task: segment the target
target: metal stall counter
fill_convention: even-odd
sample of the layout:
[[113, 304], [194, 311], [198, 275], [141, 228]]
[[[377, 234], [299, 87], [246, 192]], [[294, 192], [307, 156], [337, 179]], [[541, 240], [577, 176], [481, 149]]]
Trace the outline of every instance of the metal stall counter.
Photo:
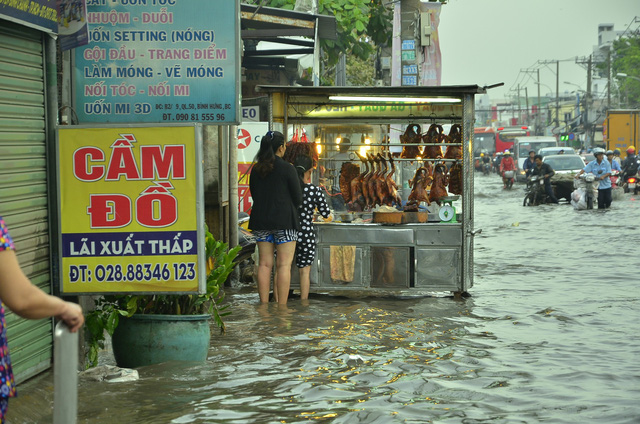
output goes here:
[[[282, 131], [289, 142], [285, 158], [293, 162], [297, 154], [309, 154], [317, 164], [314, 183], [323, 189], [334, 216], [333, 222], [316, 222], [317, 254], [311, 269], [311, 292], [338, 292], [351, 291], [365, 294], [376, 292], [399, 294], [445, 292], [463, 295], [473, 284], [473, 238], [475, 234], [473, 218], [473, 142], [474, 96], [486, 92], [485, 87], [472, 86], [411, 87], [305, 87], [259, 86], [257, 90], [269, 94], [270, 129]], [[295, 271], [292, 275], [292, 289], [298, 286]]]

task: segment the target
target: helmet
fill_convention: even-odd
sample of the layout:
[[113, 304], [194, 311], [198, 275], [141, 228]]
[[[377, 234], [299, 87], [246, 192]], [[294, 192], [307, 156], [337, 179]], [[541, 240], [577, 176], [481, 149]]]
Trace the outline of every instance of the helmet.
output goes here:
[[605, 154], [608, 156], [609, 155], [613, 155], [613, 151], [611, 150], [607, 150]]
[[508, 150], [507, 149], [504, 153], [505, 157], [507, 155], [511, 155], [511, 152]]
[[484, 157], [484, 153], [482, 153], [481, 152], [480, 157]]
[[613, 152], [615, 156], [616, 155], [620, 155], [621, 154], [620, 150], [616, 148]]
[[598, 154], [604, 154], [605, 152], [603, 148], [602, 148], [596, 147], [598, 148], [594, 148], [592, 152], [595, 158]]
[[634, 154], [635, 152], [635, 148], [634, 146], [630, 146], [630, 148], [629, 146], [626, 152], [629, 154]]

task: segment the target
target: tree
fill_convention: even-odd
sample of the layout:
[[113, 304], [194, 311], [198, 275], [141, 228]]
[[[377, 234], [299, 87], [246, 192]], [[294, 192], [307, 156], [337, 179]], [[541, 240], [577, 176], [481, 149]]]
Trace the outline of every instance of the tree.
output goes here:
[[[393, 14], [391, 8], [392, 3], [385, 0], [318, 0], [318, 13], [335, 16], [338, 36], [336, 40], [321, 40], [320, 45], [322, 52], [323, 71], [321, 77], [322, 84], [332, 84], [335, 66], [341, 54], [346, 54], [352, 63], [354, 56], [364, 62], [371, 61], [378, 46], [391, 46]], [[253, 0], [253, 3], [258, 3], [264, 6], [294, 10], [296, 0]]]
[[627, 74], [627, 77], [618, 77], [619, 88], [622, 97], [627, 100], [625, 102], [629, 107], [636, 108], [640, 108], [640, 81], [633, 78], [640, 78], [640, 34], [636, 34], [631, 36], [621, 38], [613, 42], [611, 62], [612, 76], [614, 77], [619, 73]]

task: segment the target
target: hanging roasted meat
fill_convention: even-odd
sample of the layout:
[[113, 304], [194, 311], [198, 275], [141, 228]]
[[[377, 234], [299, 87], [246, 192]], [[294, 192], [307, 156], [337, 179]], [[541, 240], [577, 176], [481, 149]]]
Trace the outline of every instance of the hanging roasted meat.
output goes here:
[[460, 162], [456, 161], [449, 170], [449, 192], [455, 194], [461, 195], [463, 190], [463, 176], [462, 172], [463, 170], [462, 166]]
[[411, 124], [406, 127], [405, 133], [400, 136], [400, 140], [402, 144], [404, 144], [400, 158], [415, 159], [421, 155], [420, 147], [419, 147], [421, 140], [421, 128], [419, 124]]
[[367, 163], [370, 165], [370, 169], [369, 173], [364, 176], [363, 181], [363, 194], [365, 198], [365, 203], [367, 208], [372, 208], [375, 202], [374, 200], [374, 196], [373, 192], [369, 183], [373, 177], [376, 171], [375, 168], [373, 158], [369, 156], [365, 157]]
[[377, 156], [379, 163], [382, 168], [381, 172], [376, 180], [376, 197], [378, 200], [378, 204], [383, 205], [392, 205], [392, 201], [386, 177], [388, 170], [387, 166], [386, 161], [382, 155], [378, 152]]
[[440, 205], [440, 198], [448, 196], [446, 188], [448, 184], [448, 175], [446, 165], [439, 163], [435, 165], [433, 172], [433, 183], [429, 195], [429, 199], [432, 203], [434, 201]]
[[446, 152], [444, 157], [447, 159], [462, 159], [462, 147], [461, 145], [462, 141], [461, 124], [453, 124], [447, 138], [445, 139], [447, 143], [451, 143], [453, 145], [447, 146]]
[[369, 196], [371, 201], [370, 206], [373, 207], [378, 204], [377, 191], [376, 192], [377, 184], [377, 180], [381, 171], [380, 167], [379, 160], [376, 156], [369, 154], [370, 159], [373, 164], [373, 168], [374, 172], [368, 181]]
[[398, 187], [393, 177], [396, 170], [395, 166], [394, 161], [390, 154], [388, 158], [390, 167], [390, 172], [386, 176], [387, 184], [392, 202], [396, 204], [396, 206], [400, 206], [402, 203], [401, 197], [398, 192]]
[[342, 164], [340, 173], [339, 182], [340, 189], [345, 203], [351, 202], [351, 181], [360, 174], [359, 166], [350, 162], [346, 162]]
[[[443, 129], [441, 125], [437, 124], [432, 124], [429, 128], [425, 135], [422, 136], [423, 143], [443, 143]], [[425, 159], [439, 159], [443, 157], [442, 150], [440, 145], [426, 144], [424, 148], [423, 155]]]
[[363, 180], [364, 176], [368, 173], [368, 167], [367, 163], [361, 156], [360, 159], [364, 162], [366, 167], [366, 171], [361, 173], [351, 180], [350, 184], [351, 196], [351, 201], [347, 203], [347, 209], [351, 211], [359, 212], [363, 211], [366, 205], [365, 198], [363, 192], [364, 191]]
[[409, 212], [417, 212], [419, 208], [419, 204], [422, 202], [430, 203], [428, 192], [428, 188], [432, 183], [432, 177], [428, 169], [424, 167], [421, 167], [417, 169], [413, 178], [410, 182], [411, 191], [408, 197], [408, 201], [404, 208], [404, 211]]

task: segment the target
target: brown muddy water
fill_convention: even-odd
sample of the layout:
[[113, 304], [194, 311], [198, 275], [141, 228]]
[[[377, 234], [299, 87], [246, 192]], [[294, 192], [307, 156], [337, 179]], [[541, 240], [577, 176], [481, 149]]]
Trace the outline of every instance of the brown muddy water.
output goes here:
[[[275, 305], [259, 306], [257, 294], [250, 288], [232, 290], [227, 296], [233, 314], [227, 318], [228, 334], [213, 340], [206, 363], [169, 363], [140, 368], [140, 381], [128, 383], [101, 383], [80, 379], [78, 423], [104, 424], [139, 423], [390, 423], [640, 423], [640, 304], [638, 296], [640, 232], [640, 196], [626, 195], [608, 211], [576, 211], [568, 204], [524, 208], [522, 185], [505, 192], [497, 176], [476, 175], [475, 227], [484, 230], [475, 240], [475, 282], [470, 298], [458, 301], [446, 297], [398, 298], [355, 298], [314, 296], [306, 306], [294, 299], [284, 311]], [[19, 386], [19, 398], [10, 400], [9, 424], [52, 423], [52, 376], [46, 373]]]

